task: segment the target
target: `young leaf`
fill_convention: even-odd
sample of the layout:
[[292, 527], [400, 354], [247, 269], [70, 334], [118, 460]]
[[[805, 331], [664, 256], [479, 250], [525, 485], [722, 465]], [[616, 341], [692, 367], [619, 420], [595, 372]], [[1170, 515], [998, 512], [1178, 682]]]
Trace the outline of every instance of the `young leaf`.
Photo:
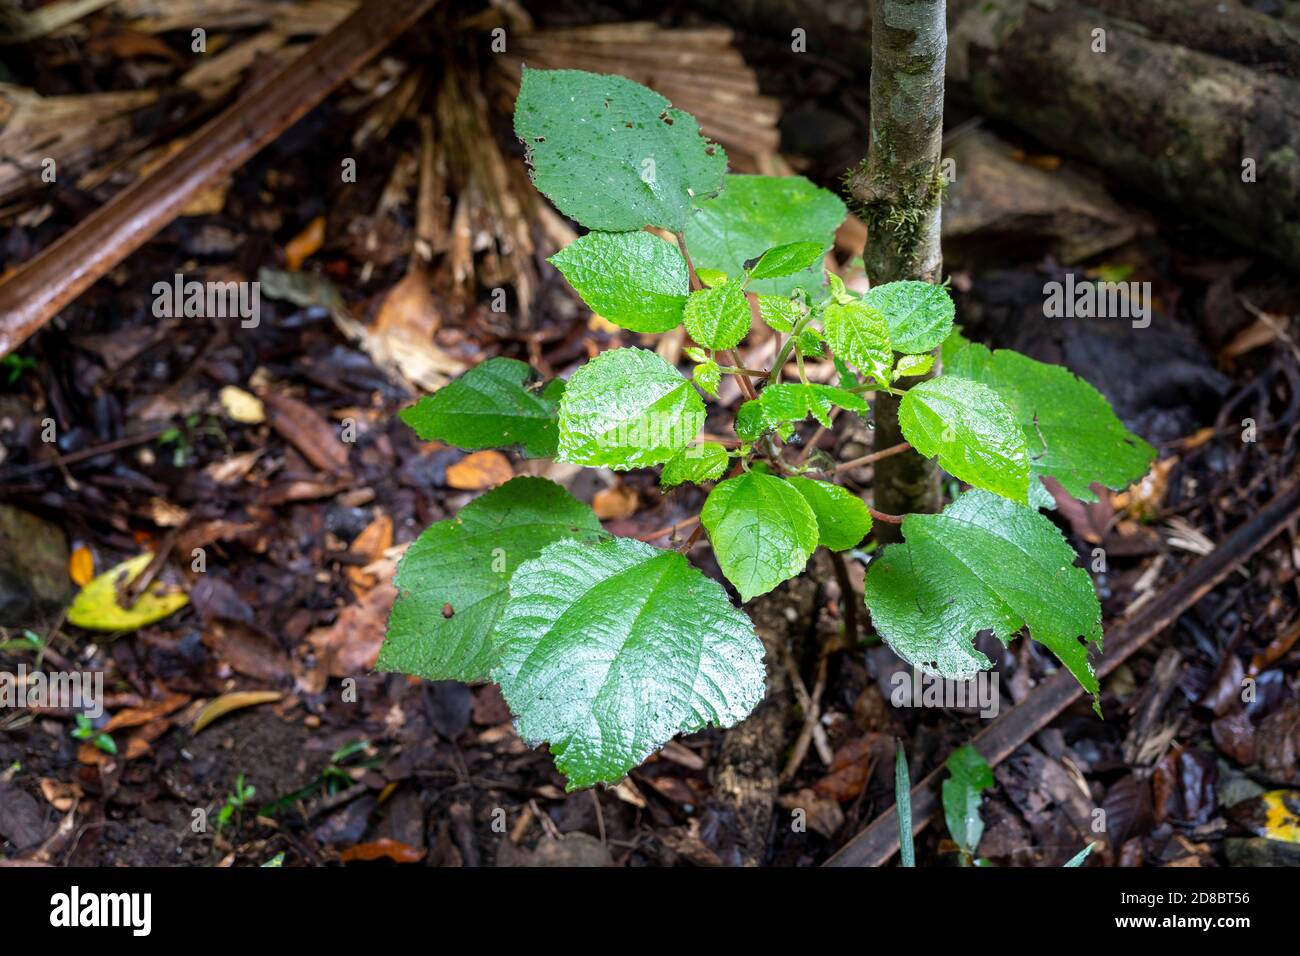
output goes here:
[[973, 746], [965, 745], [953, 751], [948, 757], [945, 766], [951, 776], [943, 781], [941, 790], [946, 824], [953, 840], [968, 859], [974, 857], [984, 829], [980, 808], [982, 791], [993, 786], [994, 780], [992, 771], [984, 757]]
[[819, 531], [818, 544], [834, 551], [843, 551], [857, 546], [871, 529], [872, 521], [870, 510], [862, 500], [845, 488], [827, 482], [814, 480], [799, 476], [792, 476], [787, 480], [805, 499], [814, 513]]
[[821, 262], [827, 250], [825, 246], [818, 242], [799, 241], [775, 246], [764, 253], [748, 272], [751, 281], [788, 276], [801, 272]]
[[921, 355], [904, 355], [899, 358], [892, 376], [895, 381], [903, 377], [923, 375], [930, 371], [933, 367], [935, 358], [931, 352]]
[[1029, 463], [1025, 437], [1010, 410], [991, 389], [968, 379], [944, 376], [922, 382], [907, 391], [899, 404], [898, 419], [903, 435], [922, 456], [938, 456], [940, 465], [956, 478], [1022, 503], [1028, 503]]
[[799, 316], [798, 311], [793, 301], [786, 297], [761, 293], [757, 295], [761, 320], [775, 331], [787, 333], [791, 332]]
[[830, 412], [832, 405], [866, 416], [869, 412], [869, 405], [860, 395], [837, 387], [818, 384], [790, 383], [775, 383], [764, 388], [759, 397], [766, 420], [773, 423], [802, 421], [811, 413], [824, 427], [831, 427]]
[[713, 397], [717, 397], [722, 375], [721, 368], [715, 361], [709, 360], [696, 366], [693, 371], [693, 379], [700, 388]]
[[[827, 250], [846, 214], [845, 205], [832, 193], [818, 187], [803, 177], [728, 175], [721, 195], [697, 200], [698, 213], [687, 222], [685, 237], [696, 268], [718, 268], [735, 277], [744, 271], [744, 263], [779, 245], [797, 242], [812, 242]], [[796, 288], [819, 289], [823, 283], [820, 255], [809, 267], [792, 275], [752, 280], [748, 291], [789, 296]]]
[[1068, 493], [1080, 501], [1098, 500], [1090, 486], [1095, 482], [1117, 490], [1145, 474], [1156, 452], [1150, 445], [1124, 427], [1104, 397], [1092, 386], [1063, 367], [1039, 362], [1011, 350], [993, 351], [953, 334], [943, 346], [944, 377], [964, 377], [991, 387], [1008, 405], [1025, 435], [1032, 474], [1056, 477]]
[[744, 601], [768, 591], [802, 571], [818, 542], [818, 527], [814, 511], [788, 481], [752, 469], [740, 476], [726, 480], [715, 486], [705, 503], [701, 517], [724, 575], [735, 585]]
[[910, 777], [904, 748], [900, 740], [895, 738], [896, 749], [895, 772], [896, 813], [899, 831], [900, 855], [900, 863], [903, 868], [915, 868], [915, 853], [910, 790]]
[[608, 350], [574, 372], [559, 406], [559, 460], [593, 467], [606, 466], [619, 471], [665, 463], [692, 440], [703, 425], [706, 415], [702, 400], [692, 384], [655, 352], [634, 348]]
[[882, 385], [889, 384], [893, 357], [888, 325], [883, 315], [875, 309], [859, 301], [844, 303], [836, 301], [828, 304], [823, 316], [823, 329], [833, 352]]
[[697, 731], [710, 724], [726, 728], [744, 718], [764, 694], [763, 647], [747, 618], [730, 603], [721, 587], [690, 565], [682, 555], [627, 538], [615, 538], [593, 545], [573, 540], [554, 543], [517, 569], [510, 582], [510, 599], [497, 627], [500, 661], [492, 673], [516, 717], [519, 734], [532, 745], [547, 742], [569, 790], [618, 780], [676, 734]]
[[552, 457], [556, 453], [558, 400], [564, 389], [563, 381], [555, 380], [544, 388], [538, 388], [538, 377], [528, 364], [514, 359], [498, 357], [484, 361], [431, 395], [423, 396], [417, 404], [402, 410], [398, 416], [425, 441], [439, 440], [466, 450], [520, 446], [527, 457]]
[[556, 266], [591, 309], [615, 324], [635, 332], [648, 333], [666, 332], [680, 324], [689, 291], [688, 265], [676, 246], [650, 233], [636, 231], [622, 233], [592, 232], [577, 239], [548, 260]]
[[978, 630], [990, 629], [1006, 644], [1021, 627], [1028, 626], [1031, 638], [1050, 649], [1089, 693], [1096, 695], [1099, 686], [1088, 659], [1089, 644], [1100, 648], [1102, 636], [1100, 606], [1087, 571], [1073, 566], [1076, 555], [1059, 530], [1039, 512], [983, 491], [974, 490], [962, 495], [938, 515], [910, 514], [901, 525], [905, 542], [887, 547], [868, 569], [864, 594], [876, 628], [893, 650], [914, 666], [946, 678], [963, 678], [992, 665], [972, 644]]
[[693, 292], [686, 303], [683, 318], [686, 329], [691, 338], [700, 345], [715, 350], [731, 349], [739, 343], [749, 331], [751, 320], [750, 307], [740, 281], [729, 280], [722, 285]]
[[706, 442], [702, 444], [690, 446], [677, 454], [664, 465], [660, 478], [660, 485], [666, 488], [675, 486], [685, 482], [700, 483], [718, 478], [725, 470], [730, 459], [726, 449], [716, 442]]
[[723, 284], [728, 280], [727, 274], [720, 270], [704, 268], [696, 270], [697, 277], [703, 286], [710, 288]]
[[887, 319], [892, 346], [898, 352], [916, 354], [927, 352], [941, 344], [952, 330], [955, 308], [948, 291], [941, 286], [926, 282], [907, 280], [892, 282], [871, 288], [862, 298], [865, 303], [881, 312]]
[[524, 69], [516, 105], [514, 131], [526, 146], [534, 184], [566, 215], [592, 230], [626, 232], [652, 225], [680, 233], [691, 217], [693, 199], [714, 194], [721, 187], [727, 160], [723, 148], [703, 138], [693, 116], [670, 107], [669, 101], [648, 88], [622, 77], [571, 70]]
[[492, 631], [506, 603], [511, 572], [522, 562], [536, 556], [546, 544], [572, 537], [590, 544], [602, 535], [600, 522], [589, 507], [552, 482], [536, 477], [517, 477], [466, 505], [455, 518], [434, 523], [413, 542], [399, 563], [395, 579], [398, 592], [376, 667], [378, 671], [398, 671], [432, 680], [484, 681], [498, 659]]

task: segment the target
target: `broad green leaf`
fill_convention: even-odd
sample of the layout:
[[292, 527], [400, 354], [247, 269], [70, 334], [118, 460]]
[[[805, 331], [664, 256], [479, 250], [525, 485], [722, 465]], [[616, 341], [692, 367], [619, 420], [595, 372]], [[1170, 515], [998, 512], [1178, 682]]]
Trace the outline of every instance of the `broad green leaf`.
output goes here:
[[938, 457], [940, 465], [957, 479], [1027, 504], [1029, 477], [1029, 460], [1024, 435], [1010, 410], [992, 389], [968, 379], [944, 376], [916, 384], [905, 393], [899, 405], [898, 418], [903, 435], [922, 456]]
[[692, 292], [686, 303], [683, 315], [683, 322], [692, 340], [705, 347], [716, 350], [726, 350], [734, 347], [747, 335], [751, 322], [751, 313], [748, 301], [739, 281], [730, 280], [722, 285]]
[[788, 276], [804, 271], [820, 263], [823, 259], [827, 249], [822, 243], [816, 242], [799, 241], [776, 246], [766, 251], [748, 272], [751, 281]]
[[535, 371], [528, 364], [513, 359], [497, 357], [485, 361], [431, 395], [423, 396], [417, 404], [402, 410], [398, 416], [425, 441], [439, 440], [466, 450], [520, 446], [527, 457], [551, 457], [556, 453], [558, 401], [565, 385], [557, 379], [542, 389]]
[[764, 387], [759, 397], [766, 419], [771, 422], [801, 422], [811, 414], [825, 427], [831, 426], [830, 412], [832, 405], [866, 416], [869, 412], [869, 405], [860, 395], [837, 387], [818, 384], [792, 383], [775, 383]]
[[655, 352], [634, 348], [607, 350], [573, 373], [560, 404], [558, 460], [594, 467], [607, 466], [619, 471], [665, 463], [692, 440], [703, 425], [706, 415], [702, 399], [691, 383]]
[[1069, 494], [1082, 501], [1097, 501], [1092, 483], [1119, 490], [1146, 473], [1156, 450], [1124, 427], [1101, 392], [1063, 367], [1039, 362], [1011, 350], [992, 351], [981, 345], [970, 343], [955, 332], [943, 346], [944, 377], [960, 377], [979, 382], [994, 390], [1010, 408], [1025, 437], [1035, 487], [1039, 484], [1036, 476], [1049, 475], [1057, 479]]
[[[734, 423], [734, 428], [738, 437], [744, 442], [755, 442], [770, 430], [777, 429], [782, 423], [771, 417], [760, 399], [753, 399], [743, 403], [737, 413]], [[793, 433], [793, 425], [787, 424], [783, 430], [783, 438]]]
[[693, 379], [699, 387], [713, 397], [717, 397], [722, 375], [721, 368], [716, 361], [709, 360], [696, 366], [693, 371]]
[[67, 613], [67, 621], [81, 628], [103, 631], [132, 631], [163, 619], [189, 603], [188, 594], [157, 579], [127, 608], [119, 604], [119, 584], [130, 584], [143, 573], [154, 558], [152, 553], [146, 552], [119, 564], [92, 578], [75, 597]]
[[943, 781], [941, 790], [946, 824], [953, 840], [967, 857], [973, 857], [983, 834], [984, 826], [980, 813], [983, 791], [994, 786], [993, 773], [986, 760], [973, 746], [965, 745], [953, 751], [944, 764], [950, 776]]
[[823, 358], [825, 338], [819, 331], [811, 327], [805, 327], [800, 331], [795, 340], [797, 350], [804, 358]]
[[[857, 546], [872, 528], [872, 518], [868, 506], [859, 498], [845, 488], [826, 482], [795, 476], [787, 480], [805, 498], [814, 513], [819, 531], [819, 544], [833, 551], [843, 551]], [[853, 596], [845, 595], [843, 600], [853, 600]]]
[[627, 538], [615, 538], [593, 545], [571, 540], [554, 543], [518, 568], [510, 582], [510, 598], [497, 628], [501, 659], [492, 674], [516, 718], [518, 733], [533, 746], [547, 741], [569, 789], [617, 781], [678, 733], [695, 732], [710, 724], [727, 728], [745, 717], [765, 694], [763, 648], [749, 620], [731, 604], [722, 588], [690, 565], [682, 555]]
[[1075, 553], [1052, 522], [1035, 510], [975, 489], [962, 495], [939, 515], [910, 514], [901, 525], [905, 542], [887, 547], [869, 567], [864, 591], [874, 626], [894, 651], [914, 666], [946, 678], [965, 678], [991, 664], [972, 644], [978, 631], [988, 629], [1006, 644], [1025, 625], [1033, 639], [1051, 650], [1088, 692], [1096, 696], [1098, 685], [1087, 656], [1091, 644], [1100, 649], [1102, 636], [1100, 607], [1088, 572], [1074, 566]]
[[400, 561], [394, 581], [398, 591], [376, 667], [380, 671], [399, 671], [431, 680], [484, 681], [498, 659], [493, 630], [506, 603], [511, 573], [524, 561], [536, 556], [546, 544], [571, 537], [590, 543], [602, 537], [601, 526], [593, 511], [558, 485], [542, 478], [516, 477], [463, 507], [455, 518], [432, 524], [412, 543]]
[[685, 482], [700, 483], [718, 478], [725, 471], [730, 459], [726, 450], [721, 444], [714, 442], [706, 442], [701, 444], [689, 446], [671, 459], [664, 465], [660, 478], [660, 484], [664, 487], [673, 487]]
[[540, 70], [524, 68], [514, 119], [515, 133], [526, 145], [534, 184], [565, 214], [589, 229], [616, 232], [638, 230], [649, 224], [680, 233], [692, 215], [693, 199], [714, 194], [721, 187], [727, 160], [723, 148], [703, 137], [693, 116], [670, 107], [669, 101], [653, 91], [624, 77], [571, 70]]
[[935, 357], [931, 352], [921, 355], [904, 355], [899, 358], [892, 376], [895, 381], [903, 377], [924, 375], [933, 368]]
[[833, 352], [882, 385], [889, 384], [893, 357], [888, 325], [883, 314], [858, 300], [845, 304], [834, 300], [827, 306], [823, 315], [823, 330]]
[[648, 232], [591, 232], [577, 239], [548, 260], [556, 266], [592, 310], [617, 325], [635, 332], [648, 333], [666, 332], [680, 324], [689, 289], [689, 276], [686, 262], [676, 246]]
[[[813, 242], [826, 249], [832, 245], [834, 234], [846, 216], [845, 206], [833, 193], [820, 188], [801, 176], [727, 175], [722, 193], [713, 198], [697, 199], [698, 213], [688, 221], [684, 235], [696, 268], [718, 268], [735, 277], [744, 271], [744, 264], [776, 246], [796, 242]], [[792, 275], [750, 281], [749, 291], [789, 296], [797, 287], [815, 291], [824, 284], [820, 257], [810, 267]]]
[[701, 521], [707, 531], [722, 571], [746, 601], [773, 588], [802, 571], [818, 542], [818, 526], [814, 513], [802, 495], [786, 480], [754, 470], [721, 482], [709, 494], [701, 514]]
[[720, 285], [727, 282], [728, 278], [727, 274], [720, 270], [704, 268], [705, 269], [697, 269], [696, 274], [702, 285], [708, 288]]
[[916, 354], [930, 351], [941, 344], [952, 330], [955, 308], [948, 291], [941, 286], [921, 281], [906, 280], [893, 282], [874, 287], [864, 295], [863, 301], [883, 314], [888, 322], [891, 344], [897, 352]]
[[795, 323], [799, 317], [799, 312], [794, 302], [789, 297], [765, 294], [758, 294], [759, 310], [762, 321], [776, 331], [787, 333], [791, 332]]

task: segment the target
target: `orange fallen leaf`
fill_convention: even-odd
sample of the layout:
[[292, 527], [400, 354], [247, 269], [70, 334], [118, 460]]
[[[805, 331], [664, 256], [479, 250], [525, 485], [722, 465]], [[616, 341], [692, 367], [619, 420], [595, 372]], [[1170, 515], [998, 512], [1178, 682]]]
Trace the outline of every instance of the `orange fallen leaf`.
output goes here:
[[[389, 516], [381, 514], [364, 529], [354, 540], [349, 550], [369, 563], [378, 560], [393, 543], [393, 523]], [[363, 567], [348, 566], [346, 570], [347, 576], [355, 592], [359, 594], [374, 587], [378, 579]]]
[[288, 242], [285, 247], [286, 265], [289, 272], [298, 271], [305, 260], [317, 252], [323, 244], [325, 239], [326, 220], [324, 216], [318, 216]]
[[381, 838], [373, 842], [355, 845], [342, 851], [339, 858], [344, 862], [361, 861], [372, 861], [382, 859], [388, 859], [398, 863], [416, 863], [423, 859], [426, 851], [389, 838]]
[[103, 731], [109, 733], [122, 729], [142, 726], [170, 714], [190, 701], [190, 696], [180, 693], [171, 693], [161, 700], [138, 708], [125, 708], [115, 713], [104, 727]]
[[504, 483], [513, 477], [513, 470], [507, 458], [499, 452], [490, 450], [472, 453], [446, 469], [446, 479], [449, 487], [464, 490], [480, 490], [493, 488]]
[[636, 511], [639, 503], [637, 493], [627, 485], [620, 484], [613, 487], [600, 490], [593, 497], [592, 505], [594, 513], [602, 520], [613, 520], [630, 518]]
[[41, 778], [40, 787], [43, 796], [56, 810], [65, 813], [72, 809], [78, 802], [83, 794], [81, 787], [74, 781], [63, 782], [54, 780], [50, 778]]
[[191, 731], [196, 734], [222, 716], [235, 710], [280, 700], [283, 696], [282, 692], [268, 691], [239, 691], [221, 695], [206, 706], [199, 714]]
[[94, 556], [86, 546], [79, 546], [74, 549], [69, 558], [68, 570], [70, 578], [80, 587], [85, 587], [94, 576]]

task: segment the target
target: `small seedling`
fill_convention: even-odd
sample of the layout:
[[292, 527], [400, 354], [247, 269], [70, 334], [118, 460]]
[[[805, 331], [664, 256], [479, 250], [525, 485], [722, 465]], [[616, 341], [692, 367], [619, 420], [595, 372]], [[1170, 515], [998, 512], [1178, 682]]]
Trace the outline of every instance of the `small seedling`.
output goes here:
[[242, 820], [242, 811], [256, 794], [255, 787], [245, 784], [245, 777], [241, 772], [236, 778], [234, 791], [228, 795], [218, 814], [216, 828], [219, 834], [234, 818], [237, 827]]
[[75, 717], [75, 726], [70, 735], [75, 739], [92, 742], [93, 746], [106, 753], [114, 755], [118, 753], [117, 745], [110, 734], [97, 730], [88, 716], [83, 713], [78, 713]]
[[[710, 487], [696, 526], [679, 552], [606, 533], [591, 509], [545, 478], [517, 477], [425, 531], [407, 550], [396, 575], [398, 593], [378, 667], [435, 680], [496, 681], [530, 744], [548, 743], [570, 789], [617, 781], [676, 734], [738, 723], [765, 694], [763, 648], [751, 623], [720, 585], [692, 566], [685, 555], [705, 532], [723, 574], [744, 603], [803, 572], [817, 547], [840, 553], [858, 547], [877, 522], [899, 523], [904, 540], [880, 549], [868, 566], [864, 599], [877, 633], [906, 662], [943, 678], [965, 678], [992, 665], [973, 641], [985, 629], [1006, 643], [1023, 630], [1053, 653], [1096, 701], [1099, 686], [1088, 655], [1101, 647], [1101, 612], [1092, 581], [1061, 532], [1039, 509], [1055, 506], [1041, 479], [1049, 477], [1080, 501], [1095, 501], [1094, 484], [1120, 489], [1146, 472], [1155, 450], [1125, 429], [1101, 394], [1065, 369], [967, 341], [954, 326], [954, 304], [943, 286], [902, 280], [853, 294], [823, 263], [846, 209], [836, 196], [801, 178], [727, 175], [724, 149], [701, 136], [696, 121], [654, 92], [622, 77], [531, 69], [523, 72], [514, 128], [528, 150], [534, 184], [566, 215], [590, 230], [550, 259], [592, 310], [632, 334], [686, 331], [689, 374], [644, 347], [610, 348], [563, 379], [545, 380], [522, 361], [494, 357], [400, 414], [419, 436], [469, 450], [517, 447], [523, 455], [618, 471], [658, 467], [664, 489], [690, 483]], [[838, 481], [861, 464], [801, 453], [809, 419], [830, 428], [833, 415], [871, 417], [871, 396], [900, 395], [901, 446], [932, 458], [965, 487], [941, 514], [882, 515]], [[735, 352], [757, 322], [771, 327], [778, 343], [769, 369], [746, 368]], [[719, 417], [705, 434], [706, 399], [717, 399], [723, 378], [734, 378], [744, 399], [730, 425]], [[835, 384], [812, 380], [807, 363], [833, 358]]]

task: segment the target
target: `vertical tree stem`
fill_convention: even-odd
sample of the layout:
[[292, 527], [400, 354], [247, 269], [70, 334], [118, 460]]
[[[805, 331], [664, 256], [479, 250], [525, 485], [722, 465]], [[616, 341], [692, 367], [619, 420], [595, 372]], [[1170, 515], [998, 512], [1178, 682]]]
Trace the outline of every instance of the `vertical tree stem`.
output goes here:
[[[936, 282], [941, 276], [940, 209], [943, 187], [940, 171], [946, 47], [945, 0], [874, 0], [872, 29], [871, 132], [867, 161], [852, 177], [851, 188], [868, 226], [869, 236], [863, 256], [872, 285], [906, 279]], [[939, 510], [938, 467], [911, 451], [881, 460], [876, 467], [873, 488], [877, 508], [896, 514]], [[875, 449], [883, 450], [904, 441], [897, 419], [899, 397], [881, 391], [875, 401]], [[877, 536], [884, 540], [899, 540], [897, 527], [881, 526]]]

